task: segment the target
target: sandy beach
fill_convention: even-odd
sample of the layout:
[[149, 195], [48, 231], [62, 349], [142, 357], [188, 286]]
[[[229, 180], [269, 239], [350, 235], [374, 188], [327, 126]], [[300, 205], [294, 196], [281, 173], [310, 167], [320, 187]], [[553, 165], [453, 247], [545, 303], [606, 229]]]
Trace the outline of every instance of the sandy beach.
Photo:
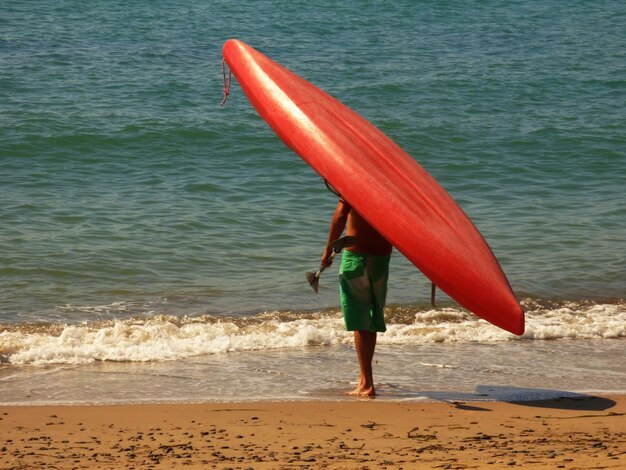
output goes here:
[[222, 469], [405, 468], [515, 468], [616, 469], [626, 467], [626, 396], [607, 396], [518, 403], [490, 402], [385, 402], [373, 400], [300, 402], [271, 402], [86, 406], [0, 406], [0, 468], [218, 468]]

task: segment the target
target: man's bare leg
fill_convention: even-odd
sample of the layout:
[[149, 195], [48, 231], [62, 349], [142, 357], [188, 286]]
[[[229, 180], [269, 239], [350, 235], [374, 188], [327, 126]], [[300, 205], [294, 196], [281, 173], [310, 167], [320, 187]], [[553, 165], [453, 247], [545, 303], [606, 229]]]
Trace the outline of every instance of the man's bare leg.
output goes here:
[[372, 363], [376, 345], [377, 333], [365, 330], [354, 332], [355, 344], [360, 370], [359, 382], [356, 389], [348, 393], [349, 395], [368, 396], [375, 396], [375, 391], [373, 377]]

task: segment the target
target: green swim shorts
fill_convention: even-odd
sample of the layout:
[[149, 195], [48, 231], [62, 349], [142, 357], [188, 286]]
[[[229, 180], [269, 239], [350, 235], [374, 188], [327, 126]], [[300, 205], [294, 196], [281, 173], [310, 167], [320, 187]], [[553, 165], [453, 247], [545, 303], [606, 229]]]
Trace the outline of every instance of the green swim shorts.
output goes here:
[[345, 326], [348, 331], [365, 330], [376, 332], [386, 332], [383, 311], [386, 299], [390, 255], [381, 256], [366, 254], [357, 254], [344, 249], [339, 274], [341, 303]]

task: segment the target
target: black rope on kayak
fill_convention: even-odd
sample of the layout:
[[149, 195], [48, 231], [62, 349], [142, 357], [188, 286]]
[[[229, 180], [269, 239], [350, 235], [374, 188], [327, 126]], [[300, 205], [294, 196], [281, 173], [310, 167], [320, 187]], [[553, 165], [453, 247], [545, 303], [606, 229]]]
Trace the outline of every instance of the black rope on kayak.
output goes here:
[[230, 89], [232, 80], [232, 72], [229, 68], [228, 79], [226, 77], [226, 73], [225, 69], [226, 69], [225, 59], [223, 59], [222, 62], [222, 68], [224, 88], [223, 87], [224, 95], [223, 99], [220, 105], [220, 108], [224, 106], [230, 93]]
[[339, 192], [332, 187], [328, 181], [324, 179], [324, 182], [327, 189], [333, 194], [340, 198], [341, 198], [341, 196]]

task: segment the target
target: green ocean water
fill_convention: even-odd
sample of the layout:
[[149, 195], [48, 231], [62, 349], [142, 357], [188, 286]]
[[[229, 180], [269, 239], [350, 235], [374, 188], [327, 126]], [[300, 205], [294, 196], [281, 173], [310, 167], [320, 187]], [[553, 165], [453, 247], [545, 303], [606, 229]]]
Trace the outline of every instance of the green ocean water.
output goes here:
[[[228, 103], [222, 110], [221, 46], [232, 36], [244, 40], [352, 107], [395, 140], [448, 190], [487, 238], [519, 298], [619, 303], [626, 295], [626, 3], [622, 1], [441, 1], [350, 2], [156, 1], [15, 1], [0, 4], [0, 323], [73, 322], [164, 313], [175, 316], [204, 313], [241, 316], [271, 310], [309, 311], [338, 305], [334, 275], [323, 278], [320, 296], [313, 295], [302, 274], [317, 267], [336, 200], [310, 168], [282, 144], [257, 115], [235, 81]], [[428, 303], [429, 282], [397, 253], [394, 257], [389, 300], [392, 304]]]

